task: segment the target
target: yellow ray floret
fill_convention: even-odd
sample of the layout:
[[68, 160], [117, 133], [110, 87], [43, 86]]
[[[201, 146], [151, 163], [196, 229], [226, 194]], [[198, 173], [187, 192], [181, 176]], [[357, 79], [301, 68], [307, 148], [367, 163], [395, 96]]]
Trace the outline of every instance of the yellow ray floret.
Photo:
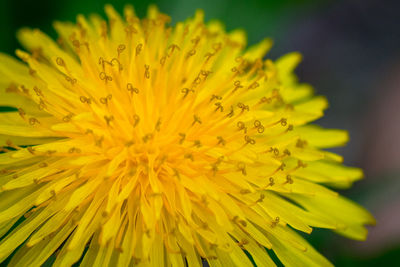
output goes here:
[[320, 118], [327, 107], [326, 98], [315, 96], [310, 85], [299, 84], [293, 70], [302, 58], [298, 53], [288, 54], [275, 62], [264, 57], [273, 44], [268, 38], [247, 50], [245, 34], [239, 30], [227, 33], [219, 22], [204, 23], [201, 10], [194, 17], [170, 26], [170, 18], [151, 6], [145, 19], [138, 19], [132, 7], [125, 8], [123, 18], [110, 6], [105, 6], [108, 22], [97, 16], [78, 16], [76, 24], [55, 22], [59, 37], [56, 42], [38, 30], [22, 29], [17, 36], [27, 51], [17, 50], [20, 61], [0, 53], [0, 105], [16, 108], [0, 115], [0, 263], [17, 250], [10, 260], [11, 266], [39, 266], [53, 256], [55, 266], [69, 266], [79, 261], [84, 266], [201, 266], [205, 260], [212, 266], [275, 266], [270, 256], [272, 252], [287, 266], [329, 266], [329, 262], [309, 245], [295, 230], [311, 234], [313, 227], [328, 228], [353, 239], [366, 239], [365, 225], [375, 222], [368, 212], [327, 187], [346, 187], [363, 176], [360, 169], [342, 166], [340, 156], [321, 149], [345, 144], [349, 138], [345, 131], [325, 129], [308, 123]]

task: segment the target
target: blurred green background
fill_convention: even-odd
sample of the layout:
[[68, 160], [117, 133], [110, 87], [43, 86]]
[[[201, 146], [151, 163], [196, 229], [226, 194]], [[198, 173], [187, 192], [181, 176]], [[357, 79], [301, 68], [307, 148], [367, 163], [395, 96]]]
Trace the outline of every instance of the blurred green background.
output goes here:
[[[256, 43], [266, 37], [272, 37], [275, 44], [269, 55], [273, 60], [287, 52], [298, 51], [304, 55], [304, 60], [297, 70], [300, 80], [311, 84], [316, 88], [316, 92], [327, 96], [331, 106], [325, 117], [317, 122], [326, 127], [348, 129], [352, 138], [347, 146], [333, 151], [344, 155], [346, 164], [362, 167], [365, 171], [365, 179], [355, 184], [352, 189], [341, 192], [367, 207], [376, 217], [378, 225], [370, 229], [370, 234], [366, 242], [357, 242], [345, 239], [326, 230], [315, 229], [309, 239], [317, 249], [338, 266], [400, 266], [400, 72], [400, 2], [393, 0], [344, 0], [340, 1], [314, 0], [296, 0], [286, 1], [268, 0], [248, 1], [208, 0], [204, 1], [184, 0], [161, 0], [151, 2], [157, 4], [160, 10], [172, 16], [172, 23], [182, 20], [194, 14], [195, 9], [205, 9], [206, 20], [217, 19], [223, 22], [228, 30], [242, 28], [247, 31], [249, 44]], [[12, 54], [19, 47], [14, 34], [20, 28], [26, 26], [40, 29], [54, 37], [56, 36], [52, 26], [53, 20], [74, 21], [76, 14], [103, 13], [104, 3], [111, 3], [120, 12], [126, 3], [133, 4], [139, 16], [143, 17], [150, 2], [145, 1], [68, 0], [62, 1], [0, 0], [0, 51]]]

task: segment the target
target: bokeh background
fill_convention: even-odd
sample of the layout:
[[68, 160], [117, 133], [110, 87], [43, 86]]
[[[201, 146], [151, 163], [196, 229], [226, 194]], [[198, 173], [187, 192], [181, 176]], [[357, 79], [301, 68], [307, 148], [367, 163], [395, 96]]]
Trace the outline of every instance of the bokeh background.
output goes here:
[[[370, 229], [370, 233], [366, 242], [351, 241], [326, 230], [315, 229], [308, 240], [337, 266], [400, 266], [400, 0], [338, 0], [334, 1], [320, 0], [249, 0], [245, 1], [211, 0], [202, 1], [188, 0], [160, 0], [151, 2], [158, 5], [162, 11], [171, 15], [173, 23], [191, 16], [197, 8], [205, 9], [206, 20], [217, 19], [225, 23], [227, 30], [242, 28], [248, 32], [248, 44], [253, 44], [267, 37], [272, 37], [275, 44], [268, 57], [275, 59], [287, 52], [298, 51], [303, 54], [304, 60], [297, 70], [300, 81], [312, 84], [318, 94], [326, 95], [330, 103], [326, 116], [317, 122], [321, 125], [331, 128], [349, 129], [351, 140], [347, 146], [333, 151], [345, 155], [345, 164], [362, 167], [365, 171], [365, 179], [355, 184], [352, 189], [340, 192], [365, 206], [373, 213], [379, 223]], [[144, 1], [68, 0], [63, 1], [45, 0], [38, 1], [26, 0], [0, 0], [0, 51], [12, 54], [19, 47], [14, 34], [20, 28], [26, 26], [40, 29], [54, 37], [57, 36], [51, 26], [54, 20], [64, 20], [75, 21], [76, 14], [103, 13], [104, 3], [112, 3], [120, 12], [126, 3], [133, 4], [138, 14], [143, 17], [150, 2]]]

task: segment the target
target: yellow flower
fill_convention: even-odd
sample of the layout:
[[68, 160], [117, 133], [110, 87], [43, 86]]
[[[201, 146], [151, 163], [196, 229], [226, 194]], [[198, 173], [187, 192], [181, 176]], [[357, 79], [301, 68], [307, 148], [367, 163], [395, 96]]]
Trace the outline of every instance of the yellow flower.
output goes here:
[[201, 266], [204, 260], [211, 266], [252, 266], [252, 260], [259, 266], [275, 265], [267, 251], [274, 252], [282, 263], [289, 266], [331, 265], [328, 261], [307, 243], [295, 230], [311, 233], [313, 227], [327, 228], [352, 239], [365, 239], [367, 232], [363, 225], [373, 223], [373, 219], [367, 211], [332, 191], [328, 187], [346, 188], [362, 176], [362, 170], [343, 166], [341, 157], [321, 149], [344, 144], [348, 138], [346, 131], [324, 129], [308, 123], [322, 116], [327, 103], [324, 97], [313, 96], [311, 86], [298, 83], [292, 71], [301, 58], [297, 52], [287, 55], [274, 62], [263, 57], [272, 45], [269, 39], [245, 50], [245, 34], [239, 30], [226, 33], [219, 22], [203, 23], [203, 12], [198, 11], [194, 17], [171, 27], [167, 16], [150, 7], [147, 18], [139, 20], [130, 6], [124, 10], [124, 19], [110, 6], [105, 7], [108, 23], [95, 15], [87, 19], [78, 15], [77, 24], [56, 22], [55, 27], [60, 36], [56, 43], [38, 30], [23, 29], [18, 33], [19, 40], [30, 53], [17, 50], [16, 54], [25, 64], [0, 53], [0, 105], [15, 107], [16, 111], [0, 113], [0, 141], [3, 145], [0, 157], [0, 263], [16, 250], [10, 261], [11, 266], [40, 266], [53, 255], [55, 266], [68, 266], [81, 260], [82, 266], [128, 266], [139, 263], [143, 266]]

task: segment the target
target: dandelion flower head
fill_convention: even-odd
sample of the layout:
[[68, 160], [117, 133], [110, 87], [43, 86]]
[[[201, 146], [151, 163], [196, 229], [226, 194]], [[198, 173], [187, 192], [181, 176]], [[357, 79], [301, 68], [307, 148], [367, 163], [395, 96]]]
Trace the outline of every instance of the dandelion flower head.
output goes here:
[[353, 239], [365, 239], [367, 231], [363, 225], [373, 223], [371, 215], [361, 207], [339, 195], [330, 188], [346, 188], [363, 175], [360, 169], [342, 166], [342, 157], [322, 149], [344, 144], [348, 138], [346, 131], [325, 129], [309, 123], [321, 117], [328, 103], [324, 97], [314, 96], [311, 86], [298, 82], [293, 70], [302, 58], [298, 53], [288, 54], [275, 61], [264, 58], [272, 43], [267, 39], [247, 49], [245, 34], [240, 29], [227, 33], [218, 21], [203, 23], [203, 13], [199, 10], [194, 17], [171, 26], [169, 17], [151, 6], [145, 19], [138, 19], [132, 7], [126, 7], [122, 17], [110, 6], [106, 6], [107, 21], [96, 15], [90, 17], [78, 16], [76, 24], [55, 22], [59, 38], [56, 42], [38, 30], [22, 29], [17, 35], [25, 50], [16, 50], [19, 60], [0, 53], [0, 105], [14, 107], [14, 111], [0, 113], [0, 263], [8, 258], [11, 266], [39, 266], [53, 257], [54, 266], [69, 266], [77, 262], [84, 266], [201, 266], [205, 260], [211, 266], [273, 266], [272, 253], [286, 266], [331, 264], [301, 237], [298, 232], [311, 233], [313, 227], [326, 228]]

